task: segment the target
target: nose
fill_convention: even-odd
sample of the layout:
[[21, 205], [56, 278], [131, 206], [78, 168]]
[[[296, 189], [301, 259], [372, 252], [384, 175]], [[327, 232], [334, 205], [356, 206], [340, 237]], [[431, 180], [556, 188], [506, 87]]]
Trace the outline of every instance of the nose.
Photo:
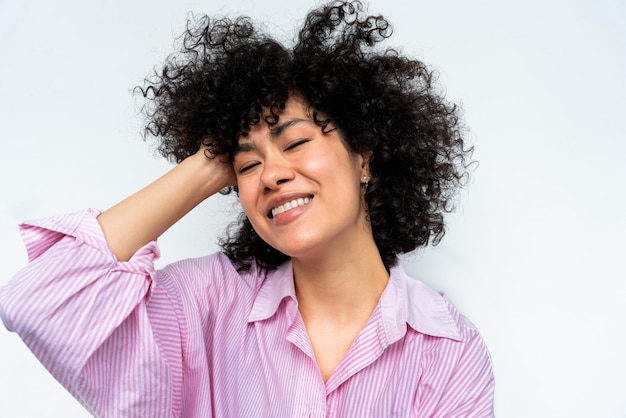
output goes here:
[[266, 190], [275, 190], [285, 183], [291, 180], [296, 176], [289, 162], [279, 153], [272, 153], [271, 155], [267, 155], [263, 164], [263, 170], [261, 176], [261, 186]]

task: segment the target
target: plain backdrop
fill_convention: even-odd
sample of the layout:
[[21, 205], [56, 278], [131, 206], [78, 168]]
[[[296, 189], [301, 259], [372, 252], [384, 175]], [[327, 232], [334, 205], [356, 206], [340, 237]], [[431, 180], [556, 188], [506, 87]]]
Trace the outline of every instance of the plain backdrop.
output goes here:
[[[626, 6], [624, 0], [480, 1], [371, 0], [369, 10], [390, 18], [396, 34], [386, 43], [426, 62], [436, 69], [450, 99], [462, 104], [478, 166], [467, 189], [459, 195], [459, 210], [449, 218], [448, 232], [442, 244], [404, 258], [409, 273], [445, 293], [480, 329], [492, 355], [496, 379], [496, 414], [500, 417], [626, 417], [626, 268], [625, 243]], [[16, 226], [19, 221], [94, 207], [105, 209], [159, 176], [170, 168], [140, 136], [142, 124], [131, 89], [170, 53], [190, 11], [212, 14], [247, 14], [266, 24], [266, 29], [288, 44], [313, 1], [265, 0], [193, 1], [189, 0], [91, 1], [0, 0], [0, 231], [1, 283], [5, 283], [27, 260]], [[43, 368], [16, 336], [0, 327], [0, 418], [29, 417], [87, 417], [87, 413]], [[159, 240], [163, 255], [158, 265], [215, 251], [217, 237], [238, 210], [234, 197], [216, 196], [200, 206]]]

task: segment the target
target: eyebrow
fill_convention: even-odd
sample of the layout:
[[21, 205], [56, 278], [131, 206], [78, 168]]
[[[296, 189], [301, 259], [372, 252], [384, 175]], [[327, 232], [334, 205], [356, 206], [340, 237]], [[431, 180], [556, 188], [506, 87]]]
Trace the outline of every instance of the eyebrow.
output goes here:
[[286, 130], [296, 125], [303, 123], [309, 123], [312, 121], [308, 119], [294, 118], [296, 119], [291, 119], [286, 121], [282, 123], [277, 124], [271, 127], [270, 128], [270, 135], [271, 139], [275, 139], [281, 135]]
[[[269, 128], [270, 135], [270, 139], [274, 140], [282, 135], [284, 131], [296, 125], [304, 123], [311, 123], [312, 121], [308, 119], [295, 118], [286, 121], [282, 123], [279, 123]], [[250, 142], [246, 142], [238, 145], [234, 151], [235, 156], [240, 153], [252, 151], [256, 149], [254, 143]]]

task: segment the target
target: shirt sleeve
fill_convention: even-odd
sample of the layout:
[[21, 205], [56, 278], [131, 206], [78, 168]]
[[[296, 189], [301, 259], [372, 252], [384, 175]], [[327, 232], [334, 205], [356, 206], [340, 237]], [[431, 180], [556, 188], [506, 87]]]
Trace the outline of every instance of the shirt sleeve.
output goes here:
[[475, 331], [470, 338], [462, 343], [460, 349], [449, 359], [454, 359], [453, 365], [450, 370], [449, 379], [443, 390], [437, 411], [433, 416], [444, 418], [491, 418], [495, 416], [493, 406], [495, 385], [490, 356], [487, 349], [478, 332]]
[[[119, 262], [110, 251], [96, 218], [98, 211], [90, 209], [78, 213], [21, 224], [20, 229], [27, 248], [29, 264], [0, 289], [0, 316], [8, 330], [17, 332], [30, 349], [57, 380], [63, 385], [95, 416], [116, 417], [168, 417], [178, 415], [182, 372], [181, 303], [168, 287], [155, 285], [154, 261], [159, 255], [158, 247], [152, 242], [139, 249], [128, 262]], [[156, 314], [151, 312], [168, 312], [168, 315]]]
[[459, 327], [461, 334], [461, 340], [454, 340], [446, 338], [437, 338], [432, 348], [426, 355], [428, 366], [424, 373], [424, 380], [420, 386], [418, 416], [434, 418], [494, 418], [494, 392], [495, 386], [490, 355], [477, 329], [450, 304], [452, 314]]
[[495, 385], [490, 354], [477, 328], [444, 296], [444, 300], [458, 331], [458, 335], [454, 338], [433, 336], [424, 340], [421, 375], [414, 410], [414, 416], [434, 418], [494, 418], [494, 395]]

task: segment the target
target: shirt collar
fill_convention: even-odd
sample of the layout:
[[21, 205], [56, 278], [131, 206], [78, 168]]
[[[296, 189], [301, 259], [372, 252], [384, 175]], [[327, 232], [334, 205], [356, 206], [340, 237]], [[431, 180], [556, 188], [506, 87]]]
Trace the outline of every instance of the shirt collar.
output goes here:
[[[460, 331], [449, 309], [448, 304], [444, 296], [421, 282], [408, 276], [397, 261], [391, 268], [389, 282], [381, 297], [380, 304], [384, 328], [388, 343], [391, 344], [404, 336], [406, 332], [406, 325], [421, 333], [433, 336], [461, 340]], [[286, 297], [291, 297], [296, 303], [292, 306], [297, 307], [292, 267], [292, 263], [288, 261], [282, 265], [276, 270], [267, 274], [254, 301], [248, 322], [262, 321], [271, 317], [275, 314], [282, 300]]]
[[381, 309], [383, 317], [383, 322], [388, 342], [390, 344], [402, 338], [406, 332], [406, 323], [417, 332], [437, 337], [449, 338], [455, 340], [461, 340], [460, 331], [448, 307], [448, 303], [442, 294], [432, 289], [420, 281], [408, 276], [398, 262], [390, 270], [390, 280], [381, 297]]
[[288, 261], [275, 270], [267, 274], [263, 281], [255, 299], [247, 322], [261, 321], [271, 317], [275, 314], [282, 300], [286, 297], [290, 297], [295, 301], [297, 306], [291, 261]]

